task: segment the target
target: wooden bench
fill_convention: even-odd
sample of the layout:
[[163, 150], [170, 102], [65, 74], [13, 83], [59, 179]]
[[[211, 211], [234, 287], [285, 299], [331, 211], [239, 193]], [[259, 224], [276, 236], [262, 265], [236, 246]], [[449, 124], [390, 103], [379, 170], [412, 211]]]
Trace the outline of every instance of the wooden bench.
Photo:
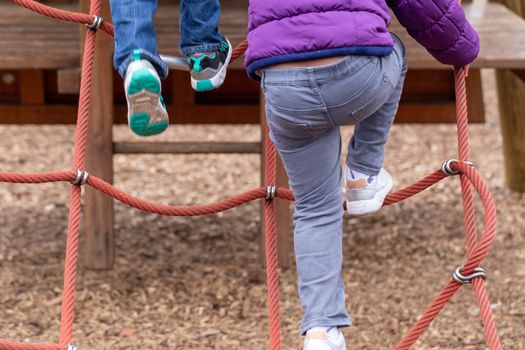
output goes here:
[[[0, 123], [25, 124], [51, 124], [74, 123], [75, 119], [79, 75], [81, 31], [75, 25], [55, 21], [15, 6], [2, 4], [0, 18], [3, 33], [0, 38], [3, 54], [0, 58]], [[113, 177], [112, 154], [117, 153], [261, 153], [261, 143], [238, 143], [234, 142], [212, 143], [145, 143], [113, 142], [111, 130], [113, 123], [126, 123], [125, 101], [120, 77], [113, 71], [111, 62], [112, 42], [106, 35], [98, 35], [97, 44], [92, 116], [90, 123], [90, 147], [87, 169], [110, 182]], [[163, 86], [168, 108], [176, 123], [262, 123], [261, 131], [265, 128], [263, 108], [260, 103], [258, 84], [247, 79], [240, 61], [233, 65], [224, 87], [218, 91], [196, 95], [189, 86], [187, 73], [173, 72]], [[525, 69], [525, 21], [499, 4], [471, 4], [466, 6], [466, 12], [480, 34], [482, 49], [479, 59], [473, 64], [469, 79], [469, 108], [472, 122], [482, 122], [484, 118], [480, 72], [480, 68], [496, 68], [523, 78]], [[454, 122], [453, 74], [450, 68], [439, 64], [395, 23], [391, 27], [404, 41], [408, 49], [409, 71], [397, 122], [416, 122], [421, 123]], [[87, 189], [85, 210], [86, 264], [94, 268], [109, 268], [113, 263], [113, 205], [111, 199]], [[525, 150], [519, 146], [525, 132], [523, 109], [515, 111], [511, 109], [502, 109], [502, 120], [518, 120], [523, 127], [519, 129], [507, 128], [505, 136], [506, 144], [507, 173], [512, 187], [525, 190], [513, 183], [525, 183]], [[177, 7], [163, 3], [156, 18], [160, 53], [174, 55], [178, 54], [177, 13]], [[247, 22], [245, 1], [223, 1], [223, 12], [221, 29], [235, 44], [245, 38]], [[290, 244], [288, 204], [279, 202], [279, 250], [281, 266], [287, 266]], [[279, 168], [279, 186], [287, 183], [282, 164]], [[107, 5], [102, 14], [106, 19], [110, 18]], [[514, 168], [521, 169], [516, 180]], [[86, 8], [87, 0], [82, 0], [82, 7]]]

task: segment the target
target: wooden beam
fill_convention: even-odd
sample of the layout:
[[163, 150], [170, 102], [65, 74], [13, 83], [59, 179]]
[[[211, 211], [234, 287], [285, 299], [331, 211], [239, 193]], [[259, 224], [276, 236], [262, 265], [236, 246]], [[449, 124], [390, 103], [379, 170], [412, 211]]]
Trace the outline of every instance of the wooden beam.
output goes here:
[[509, 70], [498, 70], [496, 73], [498, 90], [500, 113], [500, 123], [502, 135], [504, 158], [506, 182], [509, 187], [513, 190], [521, 192], [525, 192], [525, 92], [525, 82], [515, 75]]
[[[34, 68], [45, 69], [58, 69], [79, 66], [78, 32], [71, 30], [71, 23], [53, 21], [16, 6], [11, 6], [4, 1], [0, 5], [2, 13], [0, 20], [2, 31], [0, 38], [2, 53], [0, 57], [0, 66], [6, 69]], [[492, 2], [482, 3], [478, 1], [465, 6], [466, 14], [480, 35], [481, 49], [479, 58], [472, 63], [472, 68], [525, 68], [525, 53], [522, 49], [525, 45], [524, 25], [520, 18], [503, 6]], [[172, 55], [179, 54], [179, 35], [177, 27], [173, 23], [178, 20], [178, 6], [172, 3], [162, 7], [155, 17], [160, 52]], [[245, 0], [244, 5], [223, 4], [221, 31], [235, 44], [245, 38], [247, 27], [247, 12]], [[390, 30], [399, 34], [407, 47], [408, 58], [411, 69], [435, 68], [449, 70], [448, 66], [440, 64], [413, 39], [407, 33], [394, 19]], [[242, 58], [230, 64], [232, 68], [242, 68]], [[506, 0], [510, 3], [514, 2], [518, 7], [521, 0]], [[54, 50], [42, 50], [43, 43]], [[65, 9], [72, 9], [68, 5]], [[27, 24], [20, 27], [20, 23]], [[512, 36], [512, 41], [507, 39]]]
[[[93, 69], [93, 74], [88, 145], [88, 154], [85, 168], [91, 173], [110, 183], [113, 183], [113, 149], [112, 136], [113, 114], [113, 72], [112, 57], [113, 47], [111, 38], [103, 33], [99, 33], [96, 40], [95, 57], [95, 63]], [[114, 263], [114, 216], [113, 199], [93, 189], [88, 187], [85, 194], [84, 217], [85, 251], [85, 263], [88, 268], [99, 269], [110, 269]], [[100, 15], [105, 18], [110, 18], [109, 1], [103, 1]], [[89, 7], [90, 0], [81, 0], [81, 9], [86, 12]]]
[[34, 69], [25, 69], [20, 71], [19, 77], [20, 81], [19, 83], [20, 89], [20, 103], [23, 105], [41, 105], [45, 103], [44, 84], [44, 75], [42, 70]]
[[470, 69], [469, 74], [466, 81], [467, 89], [467, 100], [468, 108], [469, 122], [479, 122], [483, 123], [485, 120], [485, 111], [483, 97], [483, 91], [481, 77], [481, 69]]
[[0, 114], [3, 118], [0, 118], [0, 124], [74, 124], [76, 121], [76, 115], [78, 107], [74, 105], [29, 105], [7, 104], [0, 104]]
[[244, 154], [261, 153], [261, 146], [260, 142], [116, 142], [113, 147], [114, 153], [125, 154], [201, 154], [220, 153], [229, 154], [233, 153], [240, 154]]
[[195, 91], [192, 89], [190, 76], [188, 72], [176, 71], [171, 71], [170, 73], [172, 85], [172, 94], [171, 98], [172, 104], [181, 105], [195, 105]]
[[[259, 107], [254, 104], [247, 105], [243, 104], [217, 105], [198, 105], [168, 106], [168, 111], [172, 119], [170, 122], [177, 124], [253, 124], [258, 123], [258, 115]], [[0, 124], [74, 124], [76, 120], [77, 105], [32, 105], [0, 104]], [[115, 124], [127, 124], [127, 119], [126, 115], [127, 107], [124, 105], [118, 105], [114, 107], [113, 119]]]
[[[292, 242], [291, 217], [291, 201], [278, 198], [276, 200], [276, 212], [277, 240], [278, 248], [279, 266], [284, 269], [288, 269], [290, 266], [290, 259]], [[276, 187], [288, 188], [288, 177], [281, 158], [277, 155], [277, 168]]]
[[514, 75], [515, 75], [523, 81], [525, 82], [525, 69], [520, 70], [516, 69], [511, 70]]
[[80, 81], [81, 73], [80, 68], [69, 68], [65, 69], [61, 69], [57, 71], [57, 85], [59, 94], [78, 94], [80, 89]]
[[[501, 69], [496, 72], [499, 99], [500, 113], [500, 122], [503, 139], [503, 147], [505, 168], [506, 182], [510, 189], [517, 191], [525, 192], [525, 87], [525, 83], [522, 72], [517, 75], [512, 71], [507, 69]], [[525, 0], [499, 0], [498, 2], [502, 3], [514, 11], [523, 18], [525, 18]]]
[[[172, 119], [172, 124], [253, 124], [260, 122], [256, 120], [258, 117], [259, 105], [211, 105], [202, 105], [168, 106], [168, 111]], [[28, 105], [0, 104], [0, 124], [74, 124], [77, 109], [76, 105]], [[426, 124], [443, 123], [455, 123], [455, 107], [453, 102], [401, 102], [395, 123], [422, 123]], [[126, 113], [126, 106], [118, 105], [114, 107], [114, 124], [127, 124]], [[473, 114], [469, 120], [473, 123], [478, 123], [484, 120], [480, 115]]]

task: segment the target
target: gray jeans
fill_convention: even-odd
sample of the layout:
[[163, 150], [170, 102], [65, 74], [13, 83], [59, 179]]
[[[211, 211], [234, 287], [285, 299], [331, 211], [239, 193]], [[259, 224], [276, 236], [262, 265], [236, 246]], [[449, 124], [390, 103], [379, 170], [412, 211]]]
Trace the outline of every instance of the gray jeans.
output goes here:
[[298, 288], [304, 315], [300, 329], [301, 335], [314, 326], [349, 326], [351, 321], [346, 309], [342, 274], [342, 250], [343, 196], [341, 192], [342, 179], [340, 126], [355, 123], [355, 132], [348, 145], [347, 166], [362, 173], [373, 175], [378, 173], [383, 165], [385, 144], [398, 107], [406, 71], [405, 48], [396, 36], [393, 54], [383, 57], [361, 56], [348, 56], [330, 65], [310, 68], [269, 68], [262, 71], [262, 87], [266, 97], [266, 110], [271, 139], [275, 144], [284, 163], [289, 179], [289, 184], [296, 197], [294, 219], [295, 226], [294, 242], [298, 276]]

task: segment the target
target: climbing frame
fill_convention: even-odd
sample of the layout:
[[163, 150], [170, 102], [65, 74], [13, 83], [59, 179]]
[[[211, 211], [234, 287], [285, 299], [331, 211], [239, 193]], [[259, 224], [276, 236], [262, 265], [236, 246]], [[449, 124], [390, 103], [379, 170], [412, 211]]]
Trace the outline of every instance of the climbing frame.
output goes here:
[[[88, 14], [69, 12], [52, 8], [30, 0], [9, 0], [15, 3], [53, 18], [84, 24], [88, 26], [83, 55], [80, 94], [72, 169], [60, 171], [27, 174], [0, 172], [0, 182], [23, 183], [71, 182], [65, 264], [63, 296], [61, 314], [60, 338], [58, 343], [40, 344], [19, 343], [0, 340], [0, 350], [74, 350], [72, 335], [74, 319], [75, 293], [77, 269], [81, 198], [82, 187], [86, 185], [128, 205], [147, 212], [172, 216], [194, 216], [207, 215], [227, 210], [251, 201], [264, 199], [264, 217], [266, 232], [266, 263], [269, 321], [269, 336], [270, 350], [281, 350], [276, 225], [276, 212], [275, 197], [293, 201], [292, 191], [276, 186], [276, 151], [266, 133], [265, 152], [265, 187], [257, 188], [213, 204], [197, 206], [169, 206], [150, 202], [131, 196], [88, 172], [85, 167], [88, 142], [88, 130], [95, 49], [95, 38], [98, 28], [113, 35], [113, 27], [100, 18], [101, 0], [92, 0]], [[454, 271], [452, 278], [396, 347], [396, 349], [408, 349], [412, 346], [462, 285], [471, 284], [474, 289], [484, 327], [487, 344], [491, 350], [497, 350], [501, 348], [484, 282], [486, 274], [479, 266], [488, 253], [496, 234], [496, 211], [493, 199], [486, 185], [468, 161], [469, 157], [466, 85], [466, 68], [457, 68], [455, 72], [456, 110], [458, 137], [459, 160], [448, 160], [438, 169], [416, 183], [388, 196], [384, 205], [391, 205], [411, 197], [451, 175], [460, 175], [465, 219], [467, 261]], [[482, 201], [485, 212], [485, 223], [484, 232], [478, 240], [473, 200], [473, 188], [477, 191]], [[234, 50], [233, 58], [237, 58], [248, 48], [245, 41]]]

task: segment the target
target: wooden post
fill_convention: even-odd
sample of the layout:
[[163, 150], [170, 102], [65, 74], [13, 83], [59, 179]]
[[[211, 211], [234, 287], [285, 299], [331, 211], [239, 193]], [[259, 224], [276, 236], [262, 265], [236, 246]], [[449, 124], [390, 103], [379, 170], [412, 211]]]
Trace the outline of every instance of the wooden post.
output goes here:
[[[279, 266], [284, 269], [290, 268], [291, 237], [290, 220], [290, 202], [282, 199], [276, 199], [276, 210], [277, 216], [276, 220], [278, 252]], [[265, 102], [264, 95], [261, 91], [260, 99], [261, 133], [261, 183], [264, 187], [265, 143], [267, 128], [265, 109]], [[276, 187], [288, 187], [288, 178], [282, 161], [278, 155], [277, 160], [277, 170]], [[261, 204], [261, 218], [262, 226], [260, 252], [260, 259], [262, 264], [265, 265], [265, 237], [264, 214], [264, 206]]]
[[23, 105], [42, 105], [45, 103], [44, 82], [44, 75], [42, 70], [30, 69], [25, 69], [20, 71], [20, 84], [19, 82], [20, 90], [20, 103]]
[[187, 105], [194, 106], [196, 97], [195, 90], [191, 89], [191, 84], [190, 75], [186, 72], [174, 70], [175, 71], [170, 72], [171, 76], [172, 90], [172, 98], [171, 104], [183, 105]]
[[469, 118], [469, 122], [485, 122], [485, 115], [483, 91], [482, 86], [481, 73], [481, 69], [471, 69], [469, 70], [469, 74], [466, 81], [467, 91], [467, 95]]
[[[113, 183], [113, 154], [112, 145], [113, 107], [113, 91], [112, 38], [101, 31], [96, 37], [95, 60], [93, 74], [88, 143], [88, 152], [86, 164], [86, 170], [90, 173], [99, 177], [110, 183]], [[87, 267], [95, 269], [108, 269], [112, 267], [114, 262], [114, 252], [113, 199], [97, 191], [87, 187], [85, 197], [84, 215], [85, 251], [85, 263]], [[105, 19], [110, 20], [109, 1], [102, 2], [101, 16]], [[89, 0], [81, 0], [81, 10], [87, 12], [89, 8]]]
[[[516, 72], [505, 69], [499, 69], [497, 72], [497, 83], [499, 99], [501, 127], [503, 139], [503, 147], [505, 162], [506, 183], [511, 189], [516, 191], [525, 192], [525, 84], [525, 80], [520, 77], [523, 72]], [[505, 5], [525, 19], [525, 0], [499, 0], [497, 1]]]

